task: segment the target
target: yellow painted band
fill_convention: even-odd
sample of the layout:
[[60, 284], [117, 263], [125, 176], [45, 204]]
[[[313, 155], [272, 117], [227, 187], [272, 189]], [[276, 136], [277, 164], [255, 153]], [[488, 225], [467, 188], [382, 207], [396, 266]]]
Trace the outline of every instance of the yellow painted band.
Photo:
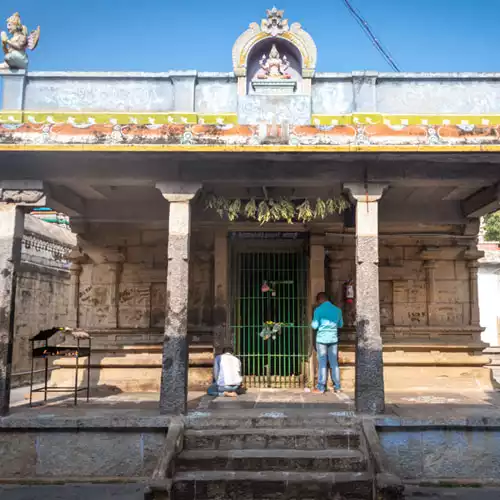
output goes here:
[[308, 145], [304, 146], [282, 145], [262, 145], [242, 146], [220, 145], [195, 145], [167, 144], [163, 145], [153, 144], [130, 145], [126, 144], [121, 145], [93, 144], [0, 144], [0, 151], [50, 151], [59, 152], [68, 151], [97, 152], [101, 151], [112, 152], [210, 152], [251, 152], [296, 153], [344, 152], [348, 153], [361, 152], [432, 152], [436, 153], [443, 152], [500, 152], [500, 144], [492, 145], [441, 145], [437, 146], [425, 145], [353, 145], [349, 146], [335, 145]]

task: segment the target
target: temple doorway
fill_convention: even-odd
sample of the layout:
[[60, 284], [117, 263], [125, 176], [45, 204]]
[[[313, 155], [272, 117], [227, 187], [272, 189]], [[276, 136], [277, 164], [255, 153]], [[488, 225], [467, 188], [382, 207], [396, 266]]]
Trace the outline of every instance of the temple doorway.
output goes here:
[[242, 370], [246, 387], [265, 388], [297, 388], [304, 387], [306, 380], [308, 353], [308, 342], [307, 289], [308, 266], [306, 233], [248, 233], [240, 232], [230, 234], [231, 248], [231, 299], [232, 305], [231, 318], [236, 352], [242, 362]]

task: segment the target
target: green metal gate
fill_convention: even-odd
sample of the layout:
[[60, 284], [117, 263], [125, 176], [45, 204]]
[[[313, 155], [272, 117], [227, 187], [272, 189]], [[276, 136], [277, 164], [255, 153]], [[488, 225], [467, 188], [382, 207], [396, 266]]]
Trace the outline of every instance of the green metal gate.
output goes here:
[[295, 233], [232, 233], [231, 272], [232, 318], [232, 326], [237, 354], [242, 362], [242, 370], [246, 387], [272, 387], [283, 388], [304, 387], [308, 357], [307, 290], [307, 258], [305, 245], [306, 241]]

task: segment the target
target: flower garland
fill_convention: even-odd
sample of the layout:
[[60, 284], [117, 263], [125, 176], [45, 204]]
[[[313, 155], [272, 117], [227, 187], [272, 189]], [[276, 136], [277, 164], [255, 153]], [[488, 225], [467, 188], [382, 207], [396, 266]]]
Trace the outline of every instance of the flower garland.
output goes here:
[[262, 330], [260, 333], [260, 335], [265, 341], [270, 339], [275, 340], [278, 335], [281, 335], [283, 326], [291, 326], [283, 323], [276, 323], [272, 321], [266, 321]]
[[344, 197], [324, 199], [318, 198], [313, 202], [308, 199], [298, 200], [282, 197], [278, 199], [269, 198], [258, 202], [254, 197], [247, 201], [239, 199], [229, 199], [211, 194], [206, 198], [206, 208], [215, 210], [221, 218], [226, 218], [231, 222], [241, 218], [258, 221], [262, 224], [269, 222], [277, 222], [284, 221], [290, 224], [297, 222], [305, 223], [317, 219], [324, 219], [329, 215], [340, 214], [350, 206], [348, 201]]

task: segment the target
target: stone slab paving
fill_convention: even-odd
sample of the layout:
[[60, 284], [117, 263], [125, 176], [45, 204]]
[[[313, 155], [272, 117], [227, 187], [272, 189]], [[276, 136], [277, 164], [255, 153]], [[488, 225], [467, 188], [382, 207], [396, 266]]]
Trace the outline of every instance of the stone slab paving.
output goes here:
[[23, 486], [11, 485], [13, 486], [0, 485], [0, 499], [5, 500], [111, 500], [144, 500], [144, 485], [138, 484], [102, 485], [74, 484], [67, 484], [63, 485], [45, 485]]
[[405, 490], [405, 498], [408, 500], [487, 500], [498, 500], [500, 497], [500, 488], [442, 488], [420, 487], [413, 487], [407, 486]]
[[[479, 422], [483, 419], [500, 419], [500, 392], [465, 390], [460, 392], [428, 391], [414, 391], [407, 393], [394, 393], [390, 392], [386, 394], [386, 408], [384, 414], [379, 416], [389, 422], [417, 420], [450, 422], [471, 420]], [[233, 412], [238, 413], [252, 410], [256, 412], [275, 410], [279, 411], [312, 413], [354, 411], [353, 393], [349, 392], [338, 394], [331, 392], [322, 395], [318, 395], [298, 389], [286, 390], [263, 389], [253, 390], [237, 398], [214, 398], [201, 391], [190, 392], [188, 398], [188, 411], [193, 412], [213, 412], [229, 416]], [[92, 397], [89, 403], [82, 401], [75, 408], [71, 398], [61, 401], [49, 401], [47, 405], [29, 407], [26, 403], [13, 406], [9, 419], [17, 418], [36, 419], [44, 418], [48, 420], [53, 417], [77, 418], [112, 417], [152, 417], [159, 416], [159, 393], [129, 393], [111, 394], [101, 393]]]
[[268, 409], [305, 409], [318, 410], [323, 409], [332, 411], [339, 410], [353, 410], [354, 406], [354, 402], [351, 396], [346, 393], [337, 394], [332, 392], [328, 392], [322, 395], [318, 395], [302, 389], [289, 389], [285, 390], [273, 389], [253, 389], [235, 399], [232, 398], [204, 396], [200, 400], [196, 410], [223, 410]]

